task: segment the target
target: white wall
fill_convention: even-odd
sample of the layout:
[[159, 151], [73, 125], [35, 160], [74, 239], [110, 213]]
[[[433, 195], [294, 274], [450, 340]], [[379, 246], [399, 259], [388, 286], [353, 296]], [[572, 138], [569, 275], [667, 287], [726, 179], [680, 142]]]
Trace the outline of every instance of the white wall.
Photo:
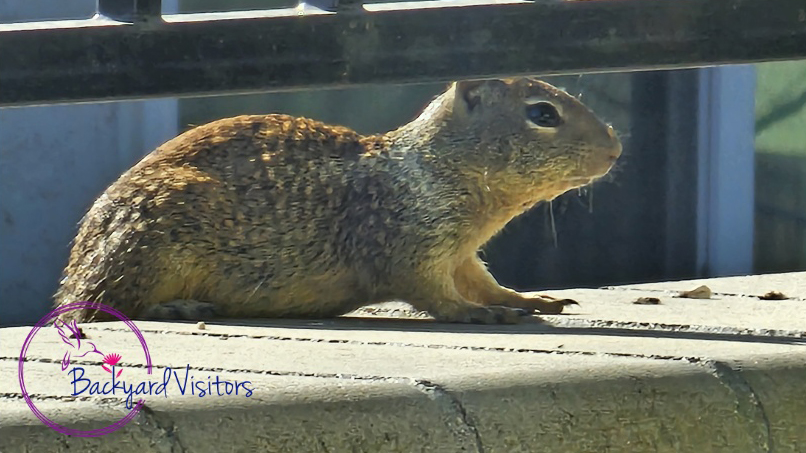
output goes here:
[[[148, 152], [177, 133], [177, 102], [173, 99], [144, 101], [44, 106], [17, 108], [0, 108], [0, 325], [34, 323], [48, 311], [79, 220], [95, 198], [124, 171]], [[89, 17], [94, 10], [94, 0], [59, 2], [40, 0], [0, 0], [0, 22]]]
[[698, 267], [705, 276], [718, 276], [748, 274], [753, 270], [755, 159], [754, 137], [755, 117], [754, 107], [755, 95], [756, 68], [751, 64], [700, 69], [699, 156], [699, 174], [697, 180], [699, 196], [698, 209]]

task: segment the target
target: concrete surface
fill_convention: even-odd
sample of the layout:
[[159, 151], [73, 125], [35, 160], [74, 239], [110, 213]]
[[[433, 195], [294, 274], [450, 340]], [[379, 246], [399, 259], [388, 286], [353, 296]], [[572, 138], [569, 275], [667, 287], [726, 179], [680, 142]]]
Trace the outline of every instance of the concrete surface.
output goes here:
[[[320, 321], [250, 320], [208, 323], [203, 331], [194, 323], [135, 322], [147, 342], [154, 369], [147, 375], [145, 354], [133, 333], [121, 322], [82, 325], [87, 338], [106, 354], [114, 352], [122, 355], [120, 380], [161, 382], [167, 366], [178, 374], [168, 379], [167, 395], [145, 396], [145, 408], [121, 430], [98, 438], [68, 437], [43, 425], [24, 402], [18, 379], [19, 354], [30, 327], [0, 328], [0, 452], [32, 451], [215, 452], [238, 451], [395, 452], [425, 451], [506, 452], [805, 452], [806, 444], [806, 272], [551, 292], [555, 296], [573, 297], [583, 304], [568, 315], [546, 316], [520, 326], [469, 326], [437, 324], [401, 303], [365, 308], [346, 318]], [[128, 413], [121, 395], [74, 395], [69, 372], [78, 365], [95, 381], [110, 382], [110, 375], [101, 369], [99, 357], [73, 358], [66, 372], [60, 365], [67, 347], [52, 326], [39, 331], [29, 345], [23, 373], [26, 390], [39, 411], [58, 424], [88, 431], [112, 424]], [[199, 389], [216, 379], [251, 383], [252, 396], [182, 394], [179, 386], [189, 365], [190, 382], [201, 382]], [[715, 294], [708, 300], [675, 298], [678, 291], [691, 289], [705, 283]], [[761, 300], [757, 297], [772, 290], [784, 292], [789, 300]], [[634, 305], [637, 297], [658, 297], [659, 305]]]

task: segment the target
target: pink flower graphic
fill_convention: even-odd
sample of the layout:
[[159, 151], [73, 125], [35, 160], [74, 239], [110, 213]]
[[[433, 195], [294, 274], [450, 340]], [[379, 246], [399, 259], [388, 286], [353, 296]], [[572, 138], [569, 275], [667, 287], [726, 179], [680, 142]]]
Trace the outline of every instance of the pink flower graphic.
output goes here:
[[[113, 367], [117, 365], [121, 358], [120, 354], [112, 353], [105, 356], [103, 361], [102, 368], [108, 372], [113, 373], [113, 370], [106, 367], [107, 364]], [[117, 372], [116, 377], [119, 377], [123, 370], [122, 368]]]

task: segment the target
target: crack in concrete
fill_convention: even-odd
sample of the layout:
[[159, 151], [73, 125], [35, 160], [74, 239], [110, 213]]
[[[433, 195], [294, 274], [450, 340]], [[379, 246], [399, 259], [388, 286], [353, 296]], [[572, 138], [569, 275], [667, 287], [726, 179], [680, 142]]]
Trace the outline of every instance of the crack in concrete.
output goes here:
[[71, 438], [68, 436], [59, 436], [57, 438], [62, 447], [63, 450], [68, 450], [71, 448], [68, 441]]
[[439, 405], [444, 415], [443, 421], [459, 443], [460, 450], [464, 451], [480, 453], [484, 453], [484, 449], [481, 437], [475, 425], [469, 417], [464, 407], [459, 399], [439, 385], [426, 380], [418, 379], [414, 379], [411, 384]]
[[718, 380], [735, 394], [737, 407], [735, 412], [752, 421], [754, 425], [761, 425], [763, 432], [758, 434], [762, 440], [764, 449], [768, 453], [773, 453], [774, 449], [773, 438], [770, 421], [763, 404], [758, 395], [747, 380], [742, 375], [740, 370], [735, 369], [728, 364], [720, 361], [710, 360], [700, 362], [700, 364], [708, 369], [711, 374], [715, 376]]
[[187, 451], [181, 441], [173, 421], [169, 415], [158, 413], [151, 409], [147, 404], [143, 404], [138, 418], [142, 418], [138, 425], [145, 428], [147, 432], [151, 435], [151, 445], [162, 451], [167, 451], [171, 453], [183, 453]]

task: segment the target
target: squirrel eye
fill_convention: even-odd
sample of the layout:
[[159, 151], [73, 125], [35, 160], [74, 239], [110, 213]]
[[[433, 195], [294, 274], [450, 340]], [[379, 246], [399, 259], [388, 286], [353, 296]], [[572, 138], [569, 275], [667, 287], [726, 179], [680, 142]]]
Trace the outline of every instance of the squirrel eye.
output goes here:
[[537, 126], [544, 127], [558, 127], [562, 122], [560, 115], [556, 108], [551, 104], [547, 102], [540, 102], [526, 106], [526, 114], [528, 119]]

